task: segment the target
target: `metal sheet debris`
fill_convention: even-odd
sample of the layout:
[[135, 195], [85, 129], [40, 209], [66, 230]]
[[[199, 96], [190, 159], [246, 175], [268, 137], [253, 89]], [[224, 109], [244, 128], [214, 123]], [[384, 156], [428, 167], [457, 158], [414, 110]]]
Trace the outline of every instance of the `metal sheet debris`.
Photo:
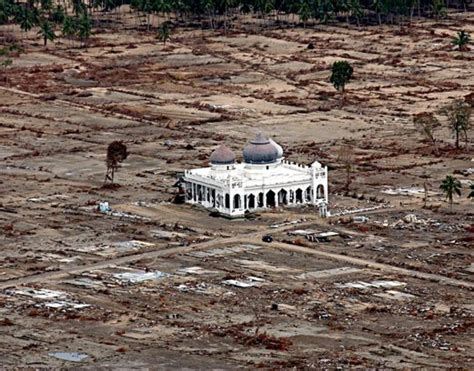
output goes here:
[[369, 283], [361, 281], [345, 283], [343, 284], [336, 284], [337, 287], [342, 288], [355, 288], [359, 289], [380, 288], [389, 288], [402, 287], [406, 286], [406, 283], [398, 281], [381, 280], [377, 280]]
[[306, 219], [297, 219], [299, 220], [295, 220], [281, 223], [277, 224], [272, 224], [271, 223], [270, 228], [277, 228], [290, 225], [297, 224], [301, 223], [306, 221]]
[[332, 217], [336, 217], [348, 215], [357, 213], [373, 211], [381, 209], [389, 208], [393, 208], [394, 206], [395, 205], [385, 204], [381, 204], [383, 205], [379, 205], [371, 207], [361, 208], [347, 209], [336, 212], [334, 212], [329, 215]]
[[181, 274], [186, 275], [190, 274], [195, 275], [206, 275], [219, 273], [218, 271], [212, 270], [207, 270], [201, 267], [197, 266], [192, 266], [194, 267], [189, 267], [178, 269], [175, 274]]
[[233, 286], [241, 288], [247, 288], [257, 286], [261, 286], [261, 285], [265, 280], [261, 278], [257, 277], [249, 276], [245, 278], [247, 279], [241, 280], [237, 280], [233, 279], [225, 280], [223, 282], [224, 284]]
[[318, 279], [340, 275], [358, 273], [362, 272], [362, 269], [350, 267], [339, 267], [341, 268], [336, 268], [324, 270], [316, 271], [306, 272], [294, 277], [294, 278], [299, 280]]
[[157, 280], [171, 276], [170, 274], [159, 271], [145, 272], [147, 271], [135, 271], [131, 272], [127, 272], [117, 273], [112, 276], [120, 281], [133, 284], [140, 283], [146, 281], [153, 280]]
[[306, 230], [298, 229], [300, 230], [296, 230], [290, 231], [288, 233], [289, 235], [300, 236], [305, 236], [309, 235], [316, 234], [319, 232], [315, 230]]
[[354, 216], [353, 219], [354, 223], [365, 223], [369, 221], [369, 218], [365, 216], [361, 215], [362, 216]]
[[211, 295], [220, 296], [222, 295], [229, 296], [236, 295], [232, 291], [228, 291], [223, 288], [219, 286], [202, 282], [198, 283], [191, 282], [187, 282], [179, 285], [176, 287], [178, 291], [189, 293], [193, 293], [207, 295]]
[[163, 239], [167, 239], [182, 238], [186, 238], [188, 234], [170, 231], [160, 230], [153, 230], [149, 232], [151, 233], [151, 234], [154, 238]]
[[406, 293], [394, 290], [387, 290], [387, 291], [380, 293], [375, 293], [374, 296], [375, 296], [387, 299], [396, 300], [407, 300], [415, 298], [415, 296], [411, 294]]
[[101, 289], [105, 288], [105, 286], [102, 282], [91, 279], [90, 278], [84, 277], [85, 278], [80, 278], [72, 280], [69, 280], [63, 281], [64, 283], [75, 286], [80, 287], [86, 288]]
[[20, 290], [7, 290], [5, 294], [12, 296], [19, 295], [29, 297], [40, 301], [33, 305], [37, 307], [45, 307], [53, 309], [78, 309], [76, 310], [87, 308], [92, 306], [86, 303], [78, 302], [71, 300], [69, 294], [65, 292], [45, 289], [24, 288]]
[[51, 290], [45, 289], [39, 289], [25, 288], [21, 290], [16, 290], [8, 291], [8, 294], [15, 295], [19, 295], [28, 296], [33, 298], [46, 300], [51, 299], [67, 298], [67, 293], [60, 291]]
[[49, 356], [62, 360], [66, 361], [75, 362], [81, 362], [89, 358], [89, 355], [85, 354], [86, 353], [68, 352], [51, 352], [53, 353], [49, 353]]
[[58, 194], [56, 195], [52, 195], [40, 197], [32, 197], [27, 199], [28, 202], [36, 202], [34, 203], [47, 202], [61, 200], [65, 200], [70, 198], [70, 196], [62, 194]]
[[57, 301], [53, 302], [50, 302], [44, 303], [44, 306], [49, 308], [58, 309], [66, 308], [81, 309], [87, 308], [92, 306], [90, 304], [78, 303], [76, 303], [68, 301]]
[[269, 272], [301, 272], [301, 270], [283, 266], [276, 266], [261, 260], [234, 259], [233, 261], [240, 265], [250, 269]]
[[90, 253], [102, 256], [111, 256], [125, 252], [130, 251], [138, 250], [143, 248], [155, 246], [155, 244], [148, 242], [136, 240], [131, 240], [129, 241], [123, 241], [109, 244], [93, 245], [88, 245], [78, 246], [73, 249], [78, 252]]

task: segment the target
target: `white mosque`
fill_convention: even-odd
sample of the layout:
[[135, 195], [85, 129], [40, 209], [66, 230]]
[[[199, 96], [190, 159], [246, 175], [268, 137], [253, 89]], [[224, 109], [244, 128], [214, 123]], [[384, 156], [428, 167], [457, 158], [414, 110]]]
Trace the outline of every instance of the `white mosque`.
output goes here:
[[284, 160], [284, 155], [282, 147], [260, 133], [243, 148], [244, 163], [237, 163], [235, 153], [225, 145], [220, 146], [210, 155], [210, 167], [201, 168], [185, 171], [183, 179], [187, 203], [198, 204], [229, 217], [241, 217], [247, 212], [258, 211], [283, 206], [309, 204], [326, 206], [328, 201], [328, 169], [316, 161], [309, 166], [294, 163]]

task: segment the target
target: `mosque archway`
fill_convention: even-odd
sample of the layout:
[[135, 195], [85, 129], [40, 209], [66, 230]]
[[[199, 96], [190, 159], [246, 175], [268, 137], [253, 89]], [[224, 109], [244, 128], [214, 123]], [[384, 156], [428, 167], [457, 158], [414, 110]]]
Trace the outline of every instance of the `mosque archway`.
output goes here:
[[296, 203], [302, 203], [303, 201], [303, 193], [302, 189], [298, 188], [295, 193], [296, 195]]
[[236, 194], [234, 197], [233, 204], [233, 208], [236, 209], [240, 209], [241, 207], [241, 198], [239, 194]]
[[271, 190], [267, 192], [266, 197], [266, 203], [267, 207], [275, 207], [276, 203], [275, 202], [275, 192], [274, 192]]
[[230, 196], [229, 194], [225, 194], [225, 208], [230, 209]]
[[248, 202], [248, 209], [254, 209], [255, 207], [255, 196], [253, 194], [249, 194], [247, 198]]
[[288, 204], [288, 193], [285, 189], [281, 189], [278, 193], [278, 201], [279, 205], [284, 205]]
[[322, 185], [318, 185], [317, 188], [317, 196], [316, 194], [317, 199], [321, 199], [325, 197], [324, 194], [324, 186]]

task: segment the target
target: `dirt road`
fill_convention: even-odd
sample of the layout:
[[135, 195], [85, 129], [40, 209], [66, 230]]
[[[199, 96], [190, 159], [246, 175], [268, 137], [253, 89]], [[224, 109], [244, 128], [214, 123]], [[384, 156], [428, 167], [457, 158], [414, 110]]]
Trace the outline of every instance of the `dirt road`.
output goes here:
[[[73, 266], [61, 270], [34, 275], [11, 279], [0, 282], [0, 289], [21, 285], [44, 282], [49, 280], [62, 278], [72, 274], [78, 274], [88, 271], [98, 269], [102, 269], [112, 265], [122, 265], [137, 261], [142, 259], [162, 257], [186, 253], [192, 251], [209, 249], [214, 247], [226, 245], [244, 243], [260, 245], [271, 248], [275, 248], [300, 253], [315, 255], [328, 259], [350, 264], [360, 266], [392, 274], [397, 274], [440, 283], [463, 288], [474, 289], [474, 283], [466, 281], [454, 279], [441, 275], [426, 273], [414, 270], [402, 268], [386, 264], [378, 263], [373, 261], [325, 251], [320, 248], [308, 248], [275, 241], [270, 244], [266, 244], [262, 243], [261, 238], [265, 233], [271, 233], [282, 232], [294, 228], [294, 223], [276, 228], [268, 228], [259, 232], [241, 234], [227, 238], [216, 238], [212, 240], [187, 246], [183, 246], [144, 252], [126, 256], [110, 259], [106, 259], [95, 263], [79, 266]], [[301, 223], [297, 226], [301, 227], [316, 223], [312, 221], [310, 222]]]

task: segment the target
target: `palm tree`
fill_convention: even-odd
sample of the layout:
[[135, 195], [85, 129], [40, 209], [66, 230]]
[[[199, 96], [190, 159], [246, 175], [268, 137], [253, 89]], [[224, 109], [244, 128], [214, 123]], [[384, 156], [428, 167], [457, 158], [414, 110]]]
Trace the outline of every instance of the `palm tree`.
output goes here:
[[153, 10], [160, 14], [160, 11], [163, 15], [164, 17], [166, 14], [167, 19], [169, 19], [169, 14], [170, 14], [172, 10], [172, 6], [171, 1], [167, 0], [158, 0], [153, 3]]
[[25, 7], [20, 7], [20, 8], [17, 14], [17, 18], [16, 20], [20, 25], [21, 30], [25, 32], [26, 33], [33, 28], [34, 25], [32, 12], [27, 8]]
[[356, 22], [358, 27], [360, 26], [360, 19], [363, 15], [363, 12], [361, 4], [359, 0], [350, 0], [349, 3], [349, 8], [352, 15], [356, 18]]
[[233, 6], [234, 0], [220, 0], [221, 2], [221, 4], [224, 9], [224, 30], [225, 34], [227, 32], [227, 28], [228, 14], [229, 8]]
[[467, 51], [468, 49], [467, 45], [470, 41], [471, 39], [469, 34], [464, 30], [462, 30], [458, 32], [456, 37], [452, 39], [452, 43], [456, 46], [457, 46], [459, 51]]
[[203, 9], [207, 12], [209, 19], [210, 26], [213, 30], [214, 28], [214, 23], [215, 5], [214, 0], [203, 0], [203, 4], [202, 2]]
[[433, 2], [431, 6], [431, 10], [436, 20], [437, 20], [446, 16], [446, 9], [443, 0], [433, 0]]
[[146, 15], [147, 30], [149, 31], [152, 23], [152, 21], [151, 17], [154, 10], [154, 5], [152, 1], [153, 0], [139, 0], [138, 5], [139, 10], [145, 13]]
[[170, 29], [169, 24], [168, 22], [164, 22], [160, 27], [158, 31], [158, 39], [163, 42], [163, 45], [165, 45], [167, 40], [169, 40], [170, 36]]
[[461, 196], [461, 190], [462, 186], [460, 181], [454, 177], [450, 175], [448, 175], [442, 182], [440, 186], [440, 188], [443, 192], [445, 194], [446, 198], [449, 202], [450, 206], [450, 210], [452, 210], [453, 198], [453, 197], [456, 193], [459, 196]]
[[306, 25], [306, 24], [309, 19], [311, 15], [311, 10], [307, 1], [306, 0], [302, 0], [299, 8], [298, 13], [300, 19], [303, 23], [303, 26], [305, 29]]
[[64, 8], [60, 5], [58, 4], [53, 10], [50, 20], [51, 19], [54, 23], [58, 24], [62, 24], [64, 22], [65, 16], [65, 12]]
[[90, 38], [92, 31], [92, 23], [90, 17], [86, 14], [88, 13], [83, 13], [83, 15], [79, 18], [78, 27], [78, 35], [81, 40], [82, 41], [84, 46], [87, 46], [88, 39]]
[[7, 0], [0, 0], [0, 24], [4, 24], [8, 23], [11, 16], [13, 16], [16, 10], [15, 5], [11, 1]]
[[47, 13], [48, 15], [51, 13], [52, 7], [52, 0], [40, 0], [41, 10], [43, 14]]
[[473, 182], [470, 186], [470, 192], [468, 196], [468, 198], [470, 198], [474, 199], [474, 184]]
[[71, 41], [71, 38], [75, 35], [76, 35], [78, 27], [77, 23], [77, 19], [69, 16], [66, 16], [63, 22], [62, 33], [62, 35]]
[[56, 37], [56, 36], [50, 22], [47, 20], [43, 19], [40, 23], [40, 29], [37, 34], [42, 36], [44, 41], [44, 46], [46, 46], [48, 41], [53, 41]]
[[72, 0], [72, 5], [74, 14], [77, 16], [78, 16], [85, 13], [86, 11], [86, 6], [83, 0]]

